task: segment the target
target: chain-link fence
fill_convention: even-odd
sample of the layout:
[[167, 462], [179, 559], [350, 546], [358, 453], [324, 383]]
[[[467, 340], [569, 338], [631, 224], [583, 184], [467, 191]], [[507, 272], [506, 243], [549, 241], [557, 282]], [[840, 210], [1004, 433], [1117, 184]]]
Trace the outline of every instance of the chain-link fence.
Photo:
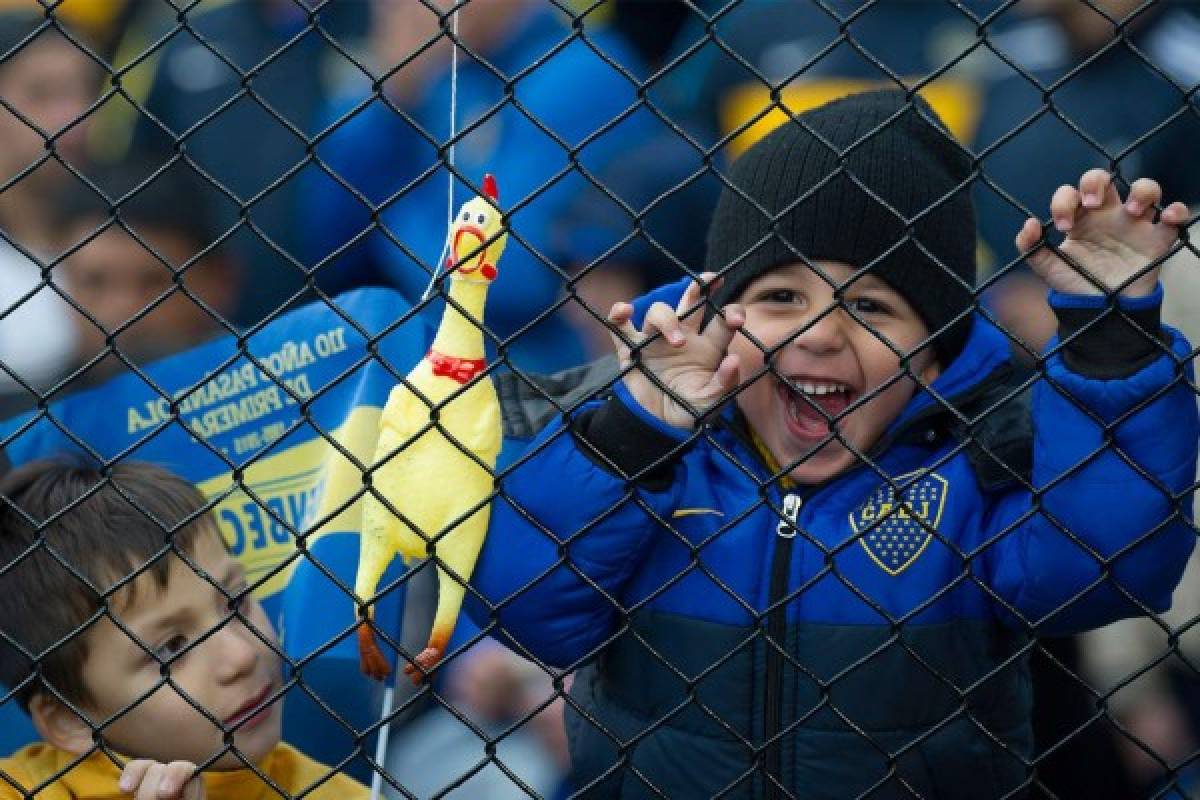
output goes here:
[[7, 466], [0, 523], [0, 745], [0, 797], [143, 795], [200, 767], [209, 797], [1188, 797], [1200, 793], [1193, 495], [1197, 457], [1195, 351], [1174, 329], [1199, 337], [1200, 281], [1185, 208], [1200, 201], [1195, 90], [1200, 81], [1200, 7], [1166, 0], [353, 0], [14, 0], [0, 5], [0, 429]]

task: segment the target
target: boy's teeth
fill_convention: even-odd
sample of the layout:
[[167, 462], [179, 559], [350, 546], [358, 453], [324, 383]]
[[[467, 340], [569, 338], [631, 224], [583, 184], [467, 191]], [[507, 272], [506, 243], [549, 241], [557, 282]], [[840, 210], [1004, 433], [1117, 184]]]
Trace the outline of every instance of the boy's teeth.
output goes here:
[[811, 395], [822, 395], [846, 391], [846, 387], [839, 384], [826, 384], [800, 383], [795, 385], [801, 392]]

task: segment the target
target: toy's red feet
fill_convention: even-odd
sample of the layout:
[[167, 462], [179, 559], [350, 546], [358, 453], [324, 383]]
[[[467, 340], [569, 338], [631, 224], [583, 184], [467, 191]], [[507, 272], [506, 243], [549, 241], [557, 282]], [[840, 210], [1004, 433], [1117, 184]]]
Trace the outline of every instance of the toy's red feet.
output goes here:
[[411, 677], [414, 685], [419, 686], [427, 675], [442, 657], [442, 648], [430, 646], [414, 657], [413, 662], [405, 666], [405, 674]]
[[387, 660], [376, 643], [373, 631], [368, 623], [362, 622], [357, 631], [360, 656], [360, 669], [365, 675], [378, 681], [384, 681], [390, 674], [391, 670]]

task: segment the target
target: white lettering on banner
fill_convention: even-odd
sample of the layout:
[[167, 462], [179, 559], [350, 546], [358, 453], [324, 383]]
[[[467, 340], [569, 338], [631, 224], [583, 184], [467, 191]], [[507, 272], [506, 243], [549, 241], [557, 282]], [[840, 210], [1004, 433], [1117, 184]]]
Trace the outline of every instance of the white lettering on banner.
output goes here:
[[316, 358], [308, 342], [297, 343], [293, 341], [288, 341], [278, 350], [258, 359], [259, 362], [270, 376], [280, 378], [290, 373], [308, 366], [315, 362]]
[[[314, 395], [309, 375], [302, 371], [322, 359], [338, 355], [348, 349], [345, 325], [315, 333], [311, 340], [289, 340], [272, 352], [256, 358], [261, 368], [252, 363], [243, 363], [217, 374], [202, 384], [176, 391], [171, 398], [157, 397], [125, 409], [128, 434], [135, 434], [167, 424], [177, 416], [198, 436], [206, 438], [227, 432], [280, 409], [283, 404], [293, 405]], [[243, 452], [256, 446], [250, 442], [256, 435], [262, 444], [268, 443], [280, 435], [269, 436], [265, 432], [248, 433], [235, 444], [235, 450]], [[172, 414], [172, 404], [176, 405], [176, 413]]]
[[186, 419], [187, 426], [200, 437], [207, 438], [220, 434], [279, 410], [283, 407], [283, 396], [279, 387], [272, 386], [247, 396], [236, 402], [231, 402], [207, 411], [201, 415]]
[[347, 349], [344, 327], [340, 327], [317, 335], [314, 339], [314, 346], [318, 356], [323, 358], [343, 352]]
[[301, 374], [296, 377], [284, 380], [283, 383], [291, 390], [292, 394], [286, 396], [286, 403], [293, 404], [303, 401], [311, 397], [313, 393], [310, 386], [307, 374]]

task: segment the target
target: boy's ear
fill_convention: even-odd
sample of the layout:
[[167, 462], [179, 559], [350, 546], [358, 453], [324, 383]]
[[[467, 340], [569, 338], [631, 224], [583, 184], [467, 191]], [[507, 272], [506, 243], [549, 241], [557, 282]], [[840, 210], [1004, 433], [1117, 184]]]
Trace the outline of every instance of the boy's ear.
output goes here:
[[93, 729], [89, 723], [77, 713], [53, 696], [40, 691], [29, 700], [29, 712], [34, 725], [42, 740], [62, 750], [75, 755], [82, 755], [93, 749]]

